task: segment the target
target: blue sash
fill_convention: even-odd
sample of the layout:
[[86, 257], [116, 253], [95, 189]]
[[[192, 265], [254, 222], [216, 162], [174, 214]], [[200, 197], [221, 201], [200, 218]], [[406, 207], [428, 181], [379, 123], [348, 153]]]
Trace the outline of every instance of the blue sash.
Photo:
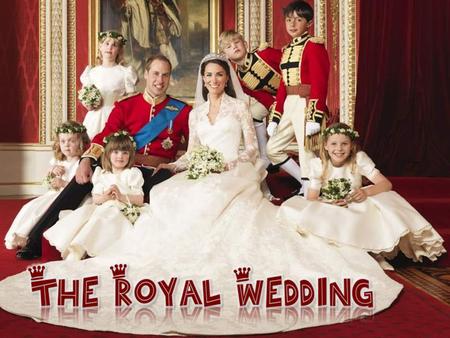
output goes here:
[[165, 107], [136, 133], [134, 137], [138, 150], [142, 148], [150, 142], [154, 140], [170, 123], [178, 114], [182, 110], [186, 104], [178, 100], [171, 98]]

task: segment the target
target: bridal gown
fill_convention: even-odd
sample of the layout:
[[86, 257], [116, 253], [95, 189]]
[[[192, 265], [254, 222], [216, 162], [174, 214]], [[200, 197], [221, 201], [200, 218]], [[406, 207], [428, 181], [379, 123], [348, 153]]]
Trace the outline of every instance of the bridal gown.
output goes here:
[[[201, 143], [222, 152], [231, 169], [221, 174], [212, 174], [196, 180], [188, 179], [185, 172], [181, 172], [152, 189], [149, 206], [144, 210], [130, 233], [97, 257], [78, 262], [54, 262], [46, 264], [45, 277], [69, 280], [92, 276], [99, 276], [99, 284], [95, 289], [95, 296], [100, 300], [97, 308], [78, 310], [77, 315], [71, 315], [75, 311], [70, 302], [62, 309], [54, 305], [45, 312], [40, 306], [38, 293], [30, 292], [30, 275], [28, 271], [7, 278], [0, 283], [0, 306], [7, 311], [57, 325], [64, 325], [84, 329], [153, 334], [243, 334], [278, 332], [341, 322], [378, 312], [389, 307], [403, 287], [388, 277], [371, 257], [362, 250], [331, 245], [314, 236], [303, 237], [297, 233], [294, 225], [280, 223], [276, 218], [278, 208], [264, 198], [259, 187], [265, 171], [259, 168], [257, 143], [251, 117], [244, 103], [224, 94], [216, 121], [208, 120], [209, 101], [190, 112], [190, 136], [187, 154]], [[362, 291], [373, 291], [373, 308], [361, 307], [352, 300], [350, 306], [344, 308], [338, 299], [336, 307], [324, 306], [318, 307], [318, 278], [327, 278], [328, 283], [335, 282], [342, 286], [344, 278], [349, 278], [352, 284], [361, 279], [369, 280], [369, 287]], [[307, 306], [301, 306], [299, 302], [291, 306], [266, 306], [265, 299], [270, 296], [267, 278], [280, 277], [284, 283], [288, 278], [298, 286], [301, 280], [308, 280], [313, 287], [314, 301]], [[123, 303], [120, 309], [115, 307], [114, 281], [110, 267], [115, 264], [127, 264], [126, 277], [132, 287], [128, 295], [133, 303], [127, 308]], [[240, 306], [237, 285], [251, 283], [255, 286], [262, 279], [261, 306], [253, 306], [250, 301], [244, 306]], [[157, 296], [149, 304], [140, 304], [133, 293], [139, 281], [146, 279], [155, 281]], [[177, 278], [173, 296], [173, 307], [167, 307], [158, 282], [163, 280], [168, 284], [172, 277]], [[220, 295], [220, 305], [208, 306], [204, 302], [203, 282], [209, 280], [210, 295]], [[250, 267], [249, 281], [238, 282], [233, 270], [242, 267]], [[283, 297], [284, 284], [274, 287], [275, 297]], [[185, 168], [187, 156], [183, 156], [175, 163], [179, 169]], [[193, 282], [202, 305], [194, 307], [195, 291], [189, 280]], [[181, 306], [184, 292], [191, 295], [186, 306]], [[57, 296], [55, 291], [50, 298], [55, 304]], [[244, 150], [239, 150], [243, 135]], [[144, 294], [151, 292], [144, 288]]]

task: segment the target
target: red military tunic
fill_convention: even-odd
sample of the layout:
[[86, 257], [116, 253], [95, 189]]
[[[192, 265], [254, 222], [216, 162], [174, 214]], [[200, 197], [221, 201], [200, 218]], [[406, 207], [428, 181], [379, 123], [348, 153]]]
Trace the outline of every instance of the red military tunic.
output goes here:
[[268, 109], [269, 109], [275, 100], [274, 96], [275, 96], [281, 81], [281, 76], [279, 67], [282, 54], [280, 50], [269, 47], [265, 47], [246, 54], [243, 66], [237, 66], [237, 74], [245, 93], [250, 96], [253, 97]]
[[317, 38], [311, 37], [307, 32], [300, 37], [294, 38], [292, 42], [283, 49], [283, 55], [280, 65], [282, 76], [282, 80], [276, 98], [276, 102], [275, 109], [272, 113], [272, 121], [279, 123], [281, 117], [283, 113], [284, 105], [287, 95], [286, 86], [310, 85], [310, 91], [307, 100], [307, 105], [306, 120], [321, 123], [323, 118], [327, 116], [328, 110], [326, 104], [326, 100], [328, 87], [329, 67], [329, 61], [328, 54], [321, 40]]
[[[154, 102], [151, 96], [146, 93], [135, 95], [116, 102], [103, 130], [93, 138], [91, 148], [83, 155], [85, 156], [97, 159], [103, 151], [104, 139], [107, 136], [119, 130], [126, 130], [133, 136], [166, 106], [171, 98], [168, 96], [156, 98]], [[188, 140], [188, 118], [192, 107], [186, 104], [173, 121], [171, 128], [166, 128], [151, 142], [141, 149], [137, 150], [137, 153], [162, 157], [169, 159], [174, 159], [182, 139]]]

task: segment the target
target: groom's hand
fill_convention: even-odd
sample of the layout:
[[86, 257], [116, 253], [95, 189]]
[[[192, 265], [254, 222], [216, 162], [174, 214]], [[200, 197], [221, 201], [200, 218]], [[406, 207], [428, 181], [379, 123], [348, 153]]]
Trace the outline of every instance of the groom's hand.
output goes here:
[[173, 173], [174, 175], [176, 172], [176, 165], [173, 163], [160, 163], [156, 168], [153, 173], [152, 175], [155, 175], [159, 170], [163, 169], [167, 169]]
[[85, 184], [89, 182], [90, 182], [92, 176], [91, 159], [89, 158], [82, 158], [80, 162], [76, 172], [76, 182], [79, 184]]

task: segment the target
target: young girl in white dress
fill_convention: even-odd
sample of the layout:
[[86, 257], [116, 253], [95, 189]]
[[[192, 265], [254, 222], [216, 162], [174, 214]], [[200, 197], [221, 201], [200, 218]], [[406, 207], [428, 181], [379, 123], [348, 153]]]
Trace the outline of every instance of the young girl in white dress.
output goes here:
[[27, 236], [36, 223], [56, 198], [62, 190], [74, 176], [77, 168], [80, 157], [89, 143], [89, 139], [86, 133], [86, 128], [82, 125], [73, 121], [68, 121], [63, 123], [57, 128], [53, 146], [54, 156], [50, 161], [50, 167], [44, 182], [49, 190], [44, 194], [32, 200], [23, 206], [17, 215], [5, 237], [5, 245], [7, 249], [16, 249], [24, 246], [27, 241]]
[[63, 258], [69, 260], [81, 260], [86, 254], [92, 257], [97, 255], [112, 243], [134, 227], [130, 220], [134, 222], [133, 215], [125, 216], [129, 212], [138, 211], [143, 204], [143, 192], [142, 188], [144, 181], [141, 171], [133, 166], [134, 162], [135, 146], [133, 138], [126, 131], [119, 131], [107, 137], [105, 151], [102, 157], [102, 168], [96, 167], [92, 179], [93, 186], [92, 193], [95, 205], [86, 205], [76, 210], [63, 218], [45, 232], [44, 237], [61, 252]]
[[[390, 191], [392, 186], [391, 182], [376, 169], [375, 164], [364, 151], [358, 151], [354, 141], [358, 134], [347, 125], [342, 123], [336, 123], [326, 129], [322, 136], [320, 158], [312, 159], [310, 165], [310, 186], [307, 197], [308, 201], [298, 197], [294, 197], [285, 202], [279, 210], [281, 219], [294, 223], [300, 233], [311, 233], [340, 245], [350, 245], [377, 254], [376, 258], [384, 268], [392, 269], [382, 257], [391, 258], [396, 256], [399, 250], [406, 256], [414, 261], [422, 261], [422, 257], [426, 257], [433, 261], [445, 251], [443, 245], [443, 240], [426, 219], [421, 216], [407, 201], [394, 191]], [[348, 178], [352, 191], [343, 199], [339, 199], [331, 203], [325, 203], [321, 196], [321, 189], [327, 188], [332, 179]], [[371, 186], [362, 187], [362, 176], [373, 182]]]
[[113, 31], [99, 32], [99, 49], [97, 59], [97, 67], [87, 66], [80, 78], [83, 87], [94, 85], [100, 91], [102, 98], [100, 105], [95, 107], [82, 103], [88, 111], [83, 122], [87, 129], [88, 134], [91, 139], [103, 129], [113, 107], [114, 102], [123, 96], [135, 92], [135, 87], [137, 80], [137, 75], [134, 69], [130, 66], [127, 67], [122, 65], [123, 59], [123, 50], [126, 40], [121, 34]]

